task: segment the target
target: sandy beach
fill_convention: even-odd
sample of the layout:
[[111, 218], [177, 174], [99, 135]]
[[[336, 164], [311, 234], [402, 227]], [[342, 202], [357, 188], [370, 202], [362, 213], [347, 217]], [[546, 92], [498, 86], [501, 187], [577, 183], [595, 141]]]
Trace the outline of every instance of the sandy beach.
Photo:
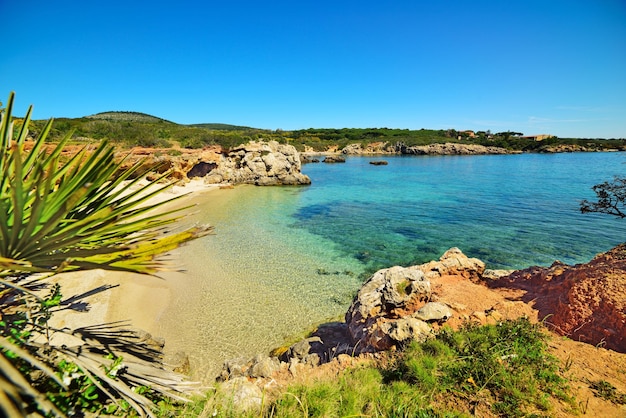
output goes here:
[[[86, 312], [65, 308], [56, 313], [51, 321], [51, 326], [57, 328], [70, 328], [122, 321], [132, 327], [146, 331], [156, 337], [162, 336], [159, 322], [171, 299], [171, 283], [167, 280], [168, 272], [154, 276], [123, 272], [108, 271], [98, 269], [58, 274], [50, 278], [51, 282], [60, 284], [64, 301], [74, 301], [79, 300], [89, 303]], [[154, 205], [178, 197], [179, 199], [158, 209], [173, 209], [187, 205], [191, 196], [219, 189], [219, 185], [208, 185], [198, 179], [179, 185], [175, 185], [145, 202], [144, 205]], [[175, 270], [181, 267], [172, 255], [164, 255], [170, 269]], [[64, 335], [57, 334], [52, 337], [52, 343], [73, 343]], [[134, 186], [135, 190], [142, 185], [148, 185], [147, 181]], [[148, 191], [161, 186], [156, 184], [148, 188]]]

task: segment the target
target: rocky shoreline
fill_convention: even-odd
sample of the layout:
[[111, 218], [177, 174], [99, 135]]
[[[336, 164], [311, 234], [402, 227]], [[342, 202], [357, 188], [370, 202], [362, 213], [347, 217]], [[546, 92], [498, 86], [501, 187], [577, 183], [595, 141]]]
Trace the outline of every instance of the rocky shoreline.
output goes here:
[[[184, 149], [180, 148], [164, 149], [134, 147], [131, 151], [131, 155], [125, 159], [124, 167], [142, 160], [142, 166], [136, 175], [147, 175], [148, 179], [156, 179], [167, 172], [169, 179], [184, 182], [194, 179], [201, 179], [208, 184], [252, 184], [262, 186], [289, 185], [310, 185], [310, 179], [300, 171], [302, 164], [322, 161], [328, 163], [345, 162], [346, 156], [381, 156], [390, 155], [425, 156], [462, 155], [496, 155], [519, 154], [523, 151], [514, 151], [503, 148], [473, 144], [451, 143], [438, 143], [420, 146], [407, 146], [402, 143], [391, 144], [381, 142], [368, 144], [364, 146], [359, 143], [350, 144], [343, 148], [332, 147], [323, 152], [316, 151], [309, 148], [300, 153], [292, 145], [279, 143], [275, 141], [255, 141], [235, 147], [227, 152], [218, 146], [201, 149]], [[549, 153], [572, 152], [598, 152], [578, 145], [559, 145], [542, 148], [540, 152]], [[119, 152], [119, 159], [125, 157], [127, 153]], [[383, 160], [377, 165], [385, 165]]]
[[[594, 257], [589, 263], [571, 266], [556, 262], [548, 268], [534, 267], [513, 272], [485, 270], [485, 265], [481, 260], [466, 257], [458, 248], [450, 248], [439, 260], [412, 267], [392, 267], [378, 271], [362, 286], [345, 315], [345, 321], [322, 324], [309, 336], [289, 346], [250, 358], [236, 358], [225, 362], [218, 379], [222, 391], [231, 395], [241, 409], [260, 408], [264, 391], [281, 376], [288, 380], [332, 363], [340, 369], [360, 361], [374, 360], [382, 354], [399, 349], [413, 340], [424, 341], [433, 337], [444, 324], [456, 329], [468, 322], [488, 324], [525, 317], [534, 322], [542, 321], [554, 333], [598, 347], [610, 349], [609, 353], [626, 353], [626, 297], [621, 290], [626, 288], [626, 244]], [[621, 363], [625, 360], [624, 356], [617, 357]]]

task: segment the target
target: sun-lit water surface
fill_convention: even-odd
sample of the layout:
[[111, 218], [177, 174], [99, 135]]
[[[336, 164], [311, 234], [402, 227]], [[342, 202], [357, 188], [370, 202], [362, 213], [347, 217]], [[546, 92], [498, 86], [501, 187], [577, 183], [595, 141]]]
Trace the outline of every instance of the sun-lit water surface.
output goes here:
[[371, 158], [352, 157], [344, 164], [310, 164], [303, 167], [314, 183], [308, 187], [263, 187], [244, 186], [207, 193], [194, 198], [199, 205], [197, 214], [186, 218], [187, 222], [210, 223], [216, 227], [216, 234], [194, 242], [178, 251], [188, 273], [174, 276], [171, 305], [161, 328], [171, 350], [182, 350], [188, 352], [197, 376], [213, 378], [225, 359], [265, 352], [311, 325], [343, 314], [360, 283], [359, 275], [385, 266], [415, 264], [438, 258], [446, 249], [456, 245], [468, 255], [481, 258], [492, 268], [522, 268], [533, 264], [550, 265], [556, 258], [567, 263], [583, 262], [623, 241], [626, 234], [626, 222], [606, 215], [579, 214], [579, 200], [594, 197], [591, 186], [624, 172], [624, 153], [579, 153], [546, 155], [530, 154], [494, 156], [386, 157], [387, 166], [370, 166]]

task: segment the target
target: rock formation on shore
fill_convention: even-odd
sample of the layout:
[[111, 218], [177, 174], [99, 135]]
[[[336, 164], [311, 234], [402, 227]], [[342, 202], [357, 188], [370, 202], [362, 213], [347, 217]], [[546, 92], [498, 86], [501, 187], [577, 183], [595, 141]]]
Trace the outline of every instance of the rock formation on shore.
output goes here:
[[227, 362], [221, 376], [224, 381], [237, 376], [264, 377], [269, 373], [285, 368], [294, 373], [301, 367], [310, 367], [328, 362], [339, 356], [378, 352], [398, 348], [413, 340], [423, 341], [433, 336], [444, 323], [456, 328], [469, 321], [484, 324], [522, 317], [526, 317], [535, 322], [542, 320], [559, 334], [621, 352], [626, 352], [626, 296], [623, 291], [626, 287], [626, 244], [593, 258], [588, 264], [568, 266], [558, 262], [547, 268], [534, 267], [513, 272], [499, 271], [486, 271], [482, 260], [468, 257], [457, 248], [452, 248], [445, 252], [439, 260], [411, 267], [397, 266], [377, 271], [359, 290], [345, 316], [345, 322], [324, 323], [309, 337], [292, 345], [275, 358], [264, 356], [249, 360], [239, 359]]
[[271, 185], [305, 185], [311, 182], [308, 176], [301, 173], [301, 163], [299, 155], [294, 146], [279, 143], [275, 141], [268, 142], [252, 142], [234, 148], [217, 162], [217, 167], [206, 174], [205, 181], [210, 184], [228, 183], [237, 184], [252, 184], [264, 186]]
[[403, 144], [397, 144], [395, 147], [398, 153], [405, 155], [473, 155], [496, 154], [510, 154], [512, 152], [503, 148], [491, 146], [486, 146], [474, 144], [446, 143], [442, 144], [437, 143], [421, 146], [412, 146], [408, 147]]
[[207, 183], [212, 184], [228, 183], [233, 184], [278, 185], [305, 185], [310, 184], [310, 179], [305, 175], [301, 173], [301, 166], [300, 155], [293, 146], [271, 141], [269, 142], [253, 142], [238, 146], [225, 155], [220, 147], [212, 147], [198, 150], [176, 149], [132, 148], [130, 157], [126, 156], [123, 168], [132, 165], [141, 160], [142, 164], [136, 175], [147, 175], [149, 180], [154, 180], [164, 173], [169, 172], [168, 178], [175, 180], [187, 180], [193, 178], [204, 178]]
[[420, 146], [408, 146], [403, 143], [390, 144], [385, 142], [369, 143], [364, 147], [359, 143], [349, 144], [341, 150], [341, 153], [347, 155], [371, 155], [388, 154], [411, 155], [473, 155], [496, 154], [510, 154], [515, 152], [499, 147], [474, 144], [452, 143], [437, 143]]

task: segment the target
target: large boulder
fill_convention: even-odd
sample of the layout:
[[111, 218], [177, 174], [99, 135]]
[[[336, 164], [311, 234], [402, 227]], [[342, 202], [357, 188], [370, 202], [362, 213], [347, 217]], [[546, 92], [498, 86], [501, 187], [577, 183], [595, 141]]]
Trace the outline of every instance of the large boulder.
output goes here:
[[478, 259], [466, 257], [458, 248], [450, 248], [439, 260], [412, 267], [401, 267], [397, 266], [377, 271], [360, 289], [345, 316], [348, 331], [357, 352], [380, 351], [403, 345], [412, 340], [422, 341], [433, 336], [433, 331], [429, 323], [443, 323], [453, 315], [452, 309], [444, 303], [431, 301], [431, 281], [446, 276], [455, 276], [462, 280], [478, 281], [485, 269], [484, 263]]
[[429, 282], [422, 271], [415, 269], [397, 266], [377, 271], [360, 289], [346, 315], [348, 330], [356, 347], [361, 351], [376, 351], [385, 350], [404, 342], [414, 336], [408, 331], [424, 332], [429, 333], [429, 329], [414, 321], [408, 324], [404, 317], [410, 316], [410, 311], [417, 311], [429, 299], [431, 290]]
[[475, 282], [480, 280], [485, 270], [485, 263], [476, 258], [468, 258], [458, 247], [452, 247], [443, 254], [438, 261], [432, 261], [415, 267], [422, 271], [429, 280], [446, 275], [457, 275]]
[[279, 143], [275, 141], [268, 142], [253, 142], [233, 148], [227, 155], [222, 157], [217, 166], [206, 175], [205, 180], [208, 184], [230, 183], [234, 184], [277, 185], [303, 185], [310, 184], [309, 177], [301, 173], [301, 163], [299, 154], [293, 146]]

